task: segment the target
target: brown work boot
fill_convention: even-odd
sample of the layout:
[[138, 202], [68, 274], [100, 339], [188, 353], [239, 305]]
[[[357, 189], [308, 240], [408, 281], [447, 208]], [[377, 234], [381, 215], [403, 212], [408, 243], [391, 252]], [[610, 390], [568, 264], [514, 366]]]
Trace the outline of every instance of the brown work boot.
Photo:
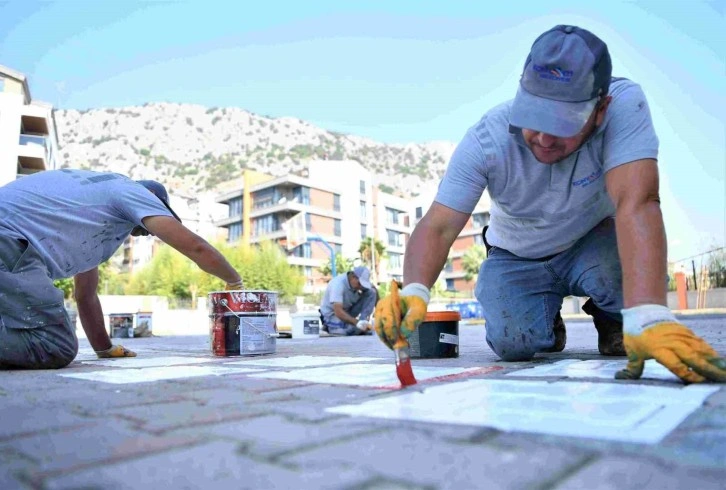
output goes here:
[[565, 325], [561, 316], [559, 310], [554, 320], [553, 331], [555, 337], [555, 341], [554, 346], [550, 348], [545, 350], [545, 352], [561, 352], [565, 348], [566, 342], [566, 332]]
[[626, 354], [623, 342], [623, 324], [610, 318], [603, 311], [596, 307], [591, 298], [585, 302], [582, 308], [587, 314], [593, 317], [594, 323], [598, 333], [598, 348], [600, 353], [605, 356], [625, 356]]

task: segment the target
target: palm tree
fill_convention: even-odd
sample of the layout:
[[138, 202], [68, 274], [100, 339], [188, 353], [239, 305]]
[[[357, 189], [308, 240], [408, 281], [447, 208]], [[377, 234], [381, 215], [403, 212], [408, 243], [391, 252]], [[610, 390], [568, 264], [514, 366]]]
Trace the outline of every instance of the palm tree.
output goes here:
[[365, 237], [361, 242], [359, 249], [359, 252], [362, 262], [374, 271], [376, 276], [378, 278], [381, 259], [386, 256], [386, 245], [381, 241], [371, 237]]

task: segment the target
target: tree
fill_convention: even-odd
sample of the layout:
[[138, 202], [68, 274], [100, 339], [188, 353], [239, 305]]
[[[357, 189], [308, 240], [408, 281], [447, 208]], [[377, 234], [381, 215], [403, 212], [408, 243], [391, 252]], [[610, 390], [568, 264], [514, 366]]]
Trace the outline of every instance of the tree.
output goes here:
[[482, 245], [474, 245], [466, 251], [462, 258], [462, 265], [465, 275], [464, 277], [466, 281], [476, 280], [482, 263], [486, 259], [487, 255], [486, 248]]
[[[336, 254], [335, 259], [336, 269], [336, 273], [339, 274], [343, 272], [349, 271], [353, 269], [353, 260], [343, 258], [341, 254]], [[332, 280], [332, 271], [331, 262], [329, 258], [327, 263], [319, 268], [320, 273], [324, 276], [331, 277]]]
[[386, 245], [381, 241], [371, 237], [365, 237], [361, 242], [358, 250], [360, 254], [363, 263], [375, 272], [375, 276], [379, 278], [380, 272], [380, 263], [382, 258], [386, 256]]

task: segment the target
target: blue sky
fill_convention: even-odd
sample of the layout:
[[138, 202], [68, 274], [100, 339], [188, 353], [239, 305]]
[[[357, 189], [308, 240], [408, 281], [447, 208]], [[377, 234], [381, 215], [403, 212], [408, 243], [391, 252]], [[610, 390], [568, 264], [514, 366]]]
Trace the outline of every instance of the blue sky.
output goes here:
[[461, 1], [307, 1], [225, 2], [212, 0], [187, 2], [84, 1], [41, 2], [0, 0], [0, 63], [29, 75], [33, 97], [49, 101], [61, 108], [117, 107], [159, 101], [195, 103], [207, 106], [237, 106], [265, 116], [296, 116], [328, 129], [370, 137], [383, 142], [456, 141], [488, 109], [514, 95], [521, 67], [536, 35], [559, 23], [577, 24], [594, 32], [609, 44], [615, 75], [628, 77], [640, 83], [648, 96], [661, 145], [660, 156], [663, 207], [669, 239], [669, 259], [674, 260], [726, 244], [726, 83], [726, 34], [725, 1], [672, 0], [583, 2], [566, 0], [493, 2]]

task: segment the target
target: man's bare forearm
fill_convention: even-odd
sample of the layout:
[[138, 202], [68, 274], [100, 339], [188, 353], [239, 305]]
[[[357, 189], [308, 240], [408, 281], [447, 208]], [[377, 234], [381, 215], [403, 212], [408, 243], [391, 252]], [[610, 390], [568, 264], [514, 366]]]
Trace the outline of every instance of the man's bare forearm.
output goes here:
[[414, 230], [407, 244], [404, 261], [404, 284], [419, 283], [431, 288], [436, 281], [447, 260], [450, 247], [454, 240], [422, 221]]
[[667, 306], [667, 267], [666, 262], [667, 252], [666, 237], [659, 202], [652, 200], [627, 209], [618, 209], [616, 217], [616, 226], [618, 249], [622, 266], [624, 307], [628, 308], [645, 304], [655, 304]]
[[105, 327], [103, 311], [97, 294], [93, 296], [77, 301], [78, 312], [82, 326], [90, 344], [94, 350], [99, 351], [111, 348], [111, 341]]

